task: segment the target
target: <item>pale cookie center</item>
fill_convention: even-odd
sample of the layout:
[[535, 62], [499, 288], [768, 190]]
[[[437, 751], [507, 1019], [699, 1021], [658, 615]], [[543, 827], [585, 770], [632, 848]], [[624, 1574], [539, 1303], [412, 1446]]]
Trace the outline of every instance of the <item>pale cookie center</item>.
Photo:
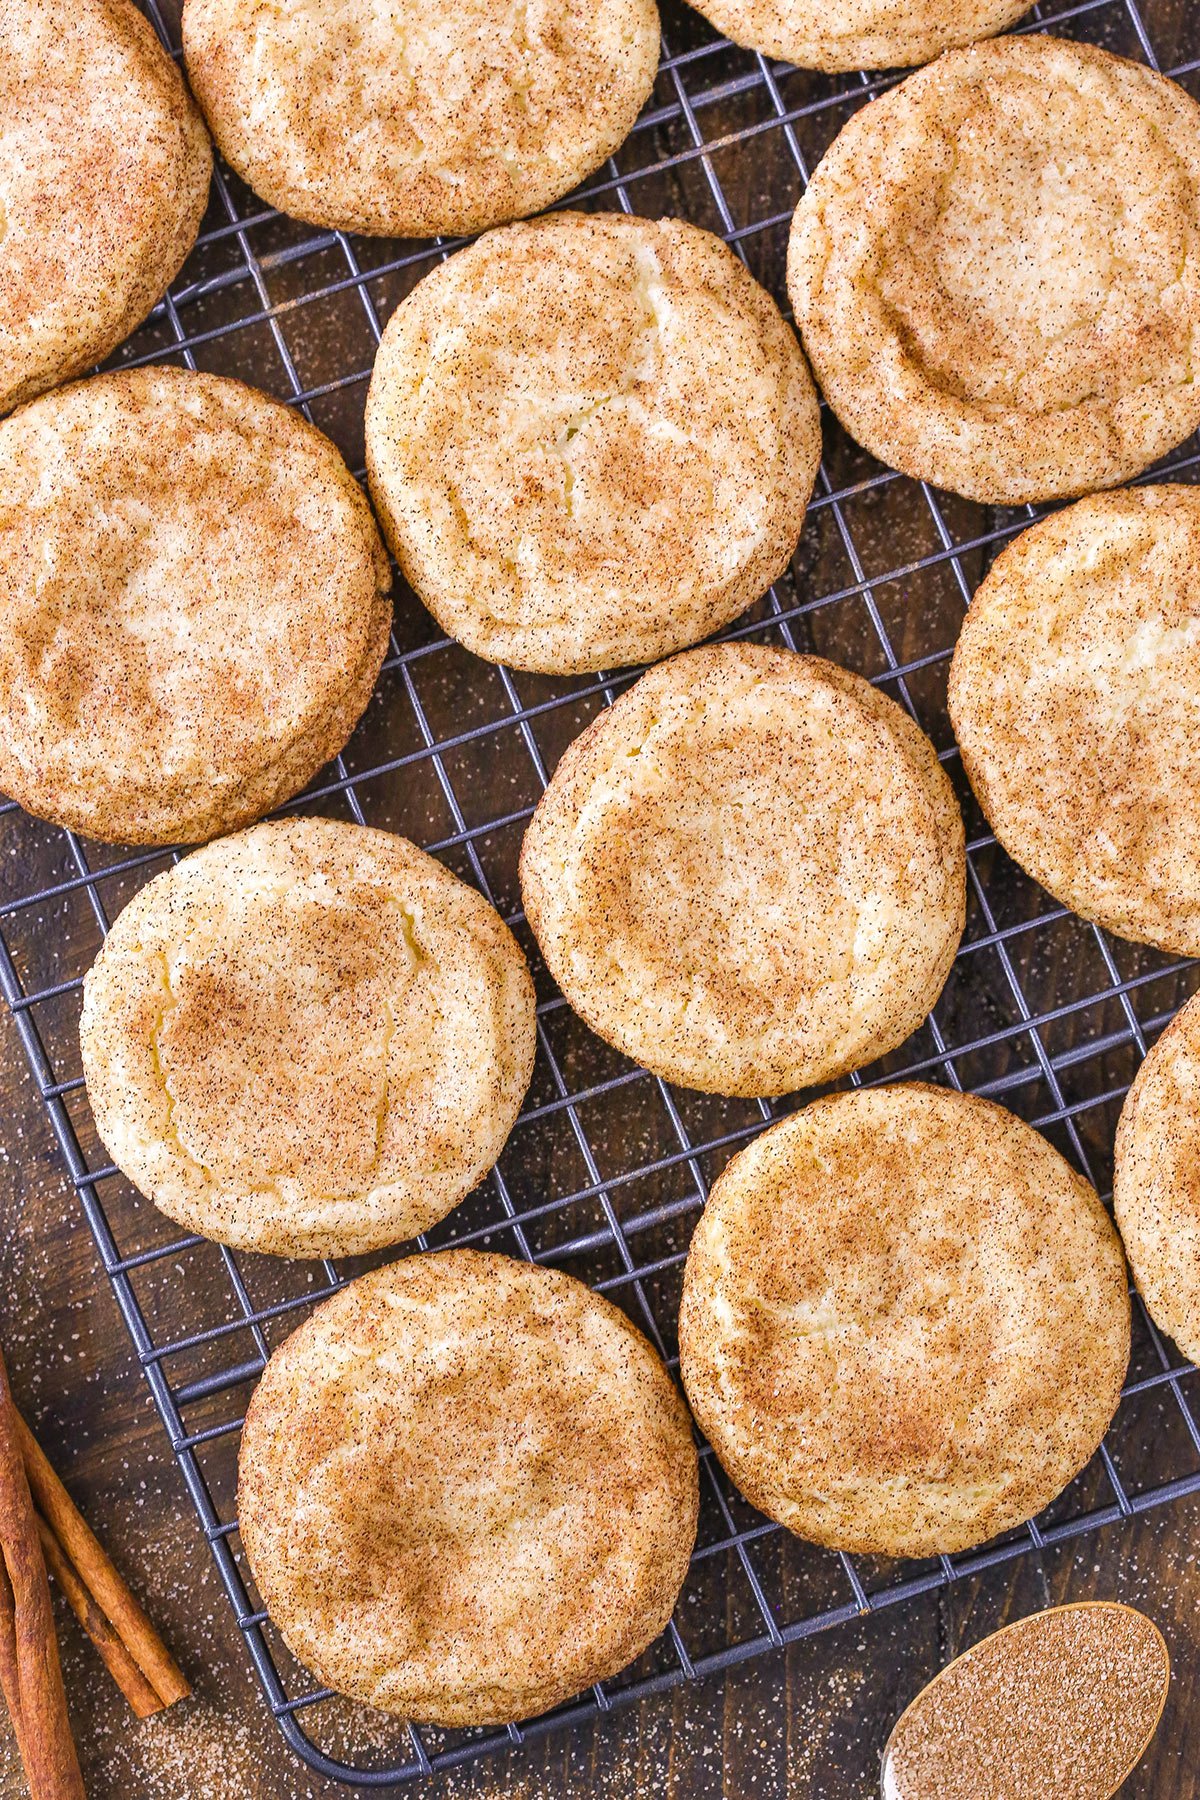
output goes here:
[[[249, 64], [254, 96], [248, 120], [257, 131], [278, 130], [280, 111], [276, 74], [280, 66], [295, 70], [311, 87], [309, 119], [333, 127], [334, 110], [345, 107], [344, 133], [355, 139], [371, 133], [373, 119], [382, 114], [410, 132], [414, 155], [424, 148], [412, 115], [418, 99], [414, 72], [409, 59], [410, 7], [391, 0], [359, 0], [352, 6], [331, 7], [327, 0], [265, 0], [253, 21]], [[296, 154], [303, 156], [303, 139], [296, 146]]]
[[[1009, 717], [1032, 745], [1051, 743], [1052, 757], [1026, 755], [1046, 821], [1075, 817], [1081, 861], [1096, 879], [1124, 888], [1133, 880], [1165, 907], [1200, 880], [1200, 861], [1190, 800], [1200, 776], [1200, 709], [1195, 698], [1200, 677], [1200, 622], [1186, 576], [1187, 560], [1153, 552], [1121, 576], [1103, 565], [1092, 579], [1083, 567], [1070, 576], [1077, 616], [1044, 637], [1037, 655], [1003, 690]], [[1029, 791], [1019, 767], [1007, 776], [1018, 790]]]
[[195, 953], [186, 943], [168, 966], [169, 986], [155, 1043], [159, 1068], [170, 1101], [172, 1127], [182, 1147], [215, 1181], [252, 1191], [297, 1178], [311, 1194], [349, 1193], [369, 1185], [382, 1150], [388, 1100], [389, 1052], [417, 960], [400, 935], [378, 919], [307, 901], [251, 905]]
[[800, 1002], [829, 983], [845, 981], [886, 952], [912, 901], [913, 870], [896, 856], [893, 837], [906, 803], [893, 780], [859, 780], [844, 753], [827, 754], [823, 732], [815, 719], [810, 732], [731, 733], [723, 742], [715, 730], [644, 750], [646, 762], [634, 761], [617, 777], [616, 811], [596, 819], [607, 845], [621, 845], [621, 871], [604, 889], [605, 933], [627, 972], [639, 964], [684, 994], [730, 1010], [752, 997], [769, 1007]]
[[[1005, 1359], [1017, 1355], [1032, 1322], [1021, 1310], [1020, 1243], [1014, 1232], [996, 1232], [989, 1242], [986, 1268], [975, 1261], [960, 1239], [932, 1218], [912, 1234], [879, 1244], [878, 1206], [871, 1202], [866, 1219], [843, 1225], [840, 1242], [832, 1232], [826, 1244], [840, 1260], [833, 1267], [817, 1258], [800, 1263], [759, 1255], [743, 1318], [747, 1381], [758, 1406], [785, 1409], [794, 1419], [809, 1416], [819, 1394], [833, 1400], [853, 1390], [862, 1402], [850, 1431], [881, 1454], [901, 1461], [913, 1454], [927, 1454], [930, 1473], [945, 1472], [973, 1436], [971, 1417]], [[818, 1181], [806, 1202], [819, 1212], [824, 1203]], [[765, 1218], [758, 1226], [766, 1245], [774, 1228]], [[747, 1262], [756, 1256], [753, 1239], [740, 1250]]]
[[510, 263], [464, 324], [457, 312], [437, 333], [406, 456], [414, 483], [428, 480], [431, 466], [440, 470], [445, 493], [444, 541], [471, 563], [464, 584], [486, 594], [491, 615], [505, 623], [542, 625], [574, 618], [585, 604], [627, 621], [644, 613], [647, 597], [667, 585], [683, 600], [732, 579], [756, 552], [769, 526], [781, 447], [779, 382], [752, 321], [715, 293], [674, 280], [651, 248], [642, 245], [609, 269], [599, 252], [582, 251], [577, 262]]
[[268, 141], [280, 132], [280, 76], [304, 98], [291, 108], [289, 148], [309, 180], [320, 180], [329, 155], [377, 180], [394, 179], [397, 168], [414, 168], [453, 187], [481, 156], [494, 158], [514, 176], [555, 127], [554, 108], [546, 104], [557, 89], [569, 97], [579, 64], [597, 59], [601, 45], [556, 28], [553, 14], [524, 0], [464, 0], [450, 9], [400, 0], [267, 0], [255, 11], [249, 65], [253, 96], [249, 121]]
[[[818, 1410], [839, 1415], [837, 1465], [858, 1458], [903, 1472], [919, 1465], [923, 1479], [938, 1481], [990, 1454], [986, 1414], [997, 1383], [1053, 1362], [1042, 1295], [1080, 1279], [1072, 1264], [1072, 1245], [1039, 1247], [1031, 1212], [1007, 1204], [1002, 1187], [1014, 1177], [965, 1147], [958, 1151], [961, 1169], [924, 1197], [912, 1188], [923, 1175], [917, 1155], [902, 1142], [880, 1149], [870, 1187], [830, 1142], [822, 1142], [809, 1169], [790, 1173], [789, 1191], [745, 1219], [728, 1251], [730, 1264], [747, 1272], [739, 1314], [739, 1359], [751, 1412], [807, 1420]], [[1000, 1183], [985, 1229], [972, 1222], [974, 1195]], [[781, 1200], [792, 1213], [794, 1232], [778, 1219]]]
[[958, 145], [958, 162], [931, 243], [939, 280], [948, 296], [979, 313], [1003, 336], [1033, 333], [1047, 341], [1094, 323], [1104, 306], [1114, 274], [1114, 244], [1123, 211], [1121, 199], [1101, 161], [1089, 155], [1056, 154], [1053, 149], [1013, 133], [1002, 143], [981, 142], [974, 132]]
[[[304, 728], [337, 679], [355, 630], [330, 551], [318, 539], [317, 523], [329, 530], [328, 514], [315, 524], [271, 468], [267, 449], [251, 454], [241, 433], [217, 428], [196, 436], [189, 420], [165, 425], [157, 414], [134, 420], [128, 432], [88, 433], [74, 468], [53, 439], [42, 449], [47, 466], [23, 506], [0, 512], [0, 556], [28, 571], [9, 620], [7, 649], [31, 709], [50, 703], [79, 770], [120, 768], [128, 779], [154, 786], [219, 770]], [[128, 438], [153, 431], [161, 466], [155, 466]], [[183, 493], [170, 489], [162, 470], [169, 464]], [[308, 586], [304, 605], [297, 591], [298, 569]]]
[[1195, 249], [1197, 196], [1190, 174], [1165, 139], [1135, 117], [1114, 146], [1114, 123], [1083, 95], [1055, 94], [1053, 106], [1042, 88], [1001, 84], [977, 98], [964, 117], [947, 120], [923, 160], [911, 145], [891, 192], [892, 217], [879, 254], [879, 294], [913, 366], [937, 390], [971, 404], [1052, 413], [1087, 405], [1111, 407], [1145, 384], [1190, 380], [1193, 305], [1185, 278]]
[[[501, 1662], [507, 1632], [523, 1633], [559, 1610], [564, 1576], [581, 1541], [589, 1554], [604, 1559], [615, 1501], [596, 1473], [629, 1457], [629, 1441], [620, 1418], [592, 1403], [592, 1384], [613, 1374], [604, 1362], [583, 1369], [541, 1337], [512, 1335], [498, 1344], [492, 1327], [461, 1322], [444, 1340], [424, 1340], [408, 1369], [382, 1351], [374, 1365], [387, 1373], [386, 1388], [364, 1395], [351, 1384], [338, 1395], [347, 1437], [337, 1452], [308, 1470], [297, 1503], [297, 1524], [313, 1526], [310, 1584], [326, 1605], [346, 1604], [346, 1567], [353, 1568], [355, 1605], [385, 1604], [395, 1626], [397, 1609], [408, 1608], [412, 1648], [455, 1654], [455, 1617], [464, 1587], [484, 1605]], [[470, 1419], [470, 1433], [455, 1431], [454, 1420]], [[547, 1393], [557, 1397], [553, 1413], [544, 1407]]]

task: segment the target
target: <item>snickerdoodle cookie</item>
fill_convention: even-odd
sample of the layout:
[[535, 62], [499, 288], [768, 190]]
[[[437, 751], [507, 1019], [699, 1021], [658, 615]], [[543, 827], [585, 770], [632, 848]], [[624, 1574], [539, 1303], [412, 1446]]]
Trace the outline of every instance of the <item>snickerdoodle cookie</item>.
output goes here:
[[692, 0], [715, 27], [739, 45], [802, 67], [832, 72], [909, 66], [930, 61], [942, 52], [997, 33], [1028, 11], [1033, 0]]
[[271, 1358], [248, 1412], [241, 1443], [238, 1498], [241, 1537], [260, 1593], [294, 1655], [333, 1688], [406, 1718], [458, 1726], [507, 1722], [541, 1713], [630, 1663], [666, 1627], [688, 1565], [698, 1514], [697, 1459], [687, 1412], [657, 1353], [617, 1308], [566, 1274], [489, 1254], [454, 1250], [409, 1258], [365, 1276], [325, 1303]]
[[948, 53], [853, 115], [821, 162], [796, 211], [788, 257], [788, 284], [802, 338], [823, 392], [846, 429], [871, 452], [897, 469], [980, 501], [1007, 504], [1081, 493], [1121, 481], [1147, 466], [1200, 425], [1200, 384], [1192, 372], [1200, 323], [1200, 107], [1181, 87], [1144, 67], [1082, 43], [1032, 35], [995, 40]]
[[184, 0], [183, 37], [188, 75], [223, 154], [254, 191], [289, 215], [329, 227], [403, 238], [470, 232], [544, 208], [598, 168], [626, 139], [655, 81], [660, 27], [654, 0], [469, 0], [442, 7], [415, 0]]
[[131, 843], [193, 842], [248, 822], [292, 796], [342, 747], [365, 708], [387, 646], [391, 615], [387, 558], [366, 501], [333, 445], [291, 409], [240, 383], [167, 366], [98, 376], [35, 400], [0, 425], [0, 787], [33, 813], [100, 839]]
[[196, 238], [210, 185], [211, 157], [207, 133], [175, 67], [145, 17], [127, 0], [5, 0], [0, 9], [0, 413], [99, 362], [144, 318], [175, 276]]
[[951, 668], [948, 702], [967, 773], [996, 836], [1015, 860], [1066, 906], [1123, 936], [1189, 954], [1200, 954], [1200, 489], [1166, 484], [1091, 497], [1030, 528], [998, 557], [969, 608]]
[[427, 275], [390, 320], [375, 365], [367, 408], [367, 453], [372, 492], [391, 545], [409, 580], [445, 630], [481, 656], [534, 671], [571, 672], [651, 660], [696, 641], [740, 614], [786, 568], [798, 540], [820, 453], [817, 402], [800, 347], [769, 296], [721, 240], [683, 221], [568, 212], [493, 233]]
[[726, 1470], [752, 1503], [802, 1537], [843, 1550], [919, 1556], [962, 1550], [1020, 1523], [1050, 1502], [1092, 1456], [1116, 1408], [1129, 1355], [1130, 1311], [1121, 1246], [1096, 1193], [1039, 1134], [1002, 1108], [970, 1096], [915, 1083], [832, 1095], [775, 1125], [731, 1161], [713, 1188], [687, 1257], [680, 1325], [681, 1371], [693, 1410]]
[[656, 667], [596, 719], [564, 755], [528, 828], [520, 863], [525, 908], [548, 966], [571, 1005], [602, 1037], [655, 1073], [686, 1086], [727, 1094], [774, 1094], [831, 1078], [893, 1049], [925, 1019], [943, 986], [964, 925], [965, 844], [958, 806], [930, 741], [898, 706], [861, 679], [820, 659], [750, 644], [702, 647]]
[[359, 1253], [413, 1237], [450, 1212], [495, 1162], [517, 1115], [531, 1073], [535, 1038], [533, 989], [524, 960], [508, 929], [483, 897], [401, 837], [349, 823], [305, 817], [264, 824], [206, 846], [150, 882], [120, 915], [85, 983], [80, 1039], [89, 1097], [99, 1133], [117, 1164], [164, 1213], [191, 1230], [240, 1247], [298, 1256]]
[[1195, 997], [1182, 1009], [1144, 1059], [1125, 1102], [1116, 1137], [1114, 1209], [1135, 1279], [1153, 1319], [1192, 1361], [1200, 1361], [1200, 997]]

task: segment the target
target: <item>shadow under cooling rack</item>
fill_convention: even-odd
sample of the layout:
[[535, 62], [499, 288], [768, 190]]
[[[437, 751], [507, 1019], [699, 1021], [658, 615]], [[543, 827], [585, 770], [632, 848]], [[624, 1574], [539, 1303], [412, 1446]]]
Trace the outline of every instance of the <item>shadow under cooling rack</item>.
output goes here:
[[[113, 916], [171, 856], [91, 844], [0, 805], [0, 985], [269, 1703], [289, 1744], [317, 1770], [363, 1787], [391, 1785], [599, 1713], [1200, 1490], [1200, 1377], [1162, 1341], [1135, 1298], [1134, 1353], [1118, 1416], [1094, 1461], [1039, 1519], [976, 1552], [917, 1564], [836, 1555], [796, 1541], [749, 1508], [704, 1449], [700, 1540], [672, 1626], [632, 1669], [544, 1719], [498, 1732], [449, 1732], [381, 1720], [312, 1687], [263, 1613], [240, 1552], [235, 1514], [237, 1440], [247, 1396], [268, 1355], [313, 1304], [376, 1259], [303, 1264], [237, 1254], [174, 1229], [109, 1165], [85, 1104], [77, 1036], [80, 985]], [[711, 1182], [729, 1156], [790, 1105], [701, 1096], [651, 1078], [590, 1036], [549, 983], [521, 915], [516, 866], [522, 829], [562, 749], [633, 675], [564, 681], [518, 674], [479, 662], [445, 639], [399, 582], [394, 639], [372, 704], [346, 750], [295, 805], [404, 832], [477, 886], [514, 925], [539, 980], [537, 1067], [526, 1107], [492, 1177], [421, 1244], [476, 1243], [568, 1269], [623, 1306], [676, 1368], [675, 1326], [683, 1255]], [[936, 1012], [906, 1045], [855, 1081], [925, 1077], [1000, 1099], [1044, 1132], [1105, 1194], [1111, 1185], [1111, 1138], [1122, 1097], [1146, 1047], [1198, 982], [1193, 966], [1108, 937], [1055, 906], [995, 845], [963, 779], [945, 710], [946, 669], [964, 609], [995, 551], [1036, 514], [989, 509], [932, 491], [876, 465], [825, 416], [825, 461], [791, 571], [727, 635], [821, 653], [881, 684], [931, 734], [965, 809], [969, 850], [968, 931]], [[381, 327], [400, 299], [454, 245], [353, 239], [279, 217], [219, 168], [203, 233], [169, 297], [113, 359], [118, 366], [163, 359], [243, 377], [301, 408], [361, 471], [364, 392]], [[787, 226], [808, 174], [851, 111], [895, 76], [831, 78], [782, 66], [728, 45], [679, 0], [666, 0], [663, 57], [653, 97], [625, 147], [571, 204], [687, 217], [725, 237], [782, 304]], [[1035, 9], [1025, 28], [1053, 27], [1196, 80], [1189, 0], [1088, 0], [1072, 7]], [[1192, 442], [1164, 465], [1173, 479], [1194, 480], [1200, 452]], [[146, 6], [176, 55], [179, 5]]]

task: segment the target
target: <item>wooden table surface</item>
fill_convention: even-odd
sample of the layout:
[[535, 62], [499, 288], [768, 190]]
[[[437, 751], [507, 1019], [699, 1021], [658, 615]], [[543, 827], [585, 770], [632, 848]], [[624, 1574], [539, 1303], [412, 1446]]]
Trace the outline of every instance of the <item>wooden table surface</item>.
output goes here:
[[[0, 1329], [18, 1398], [74, 1493], [147, 1603], [195, 1685], [195, 1697], [153, 1720], [136, 1724], [69, 1614], [60, 1620], [67, 1680], [91, 1800], [322, 1800], [348, 1791], [325, 1785], [289, 1755], [268, 1715], [74, 1196], [68, 1187], [10, 1019], [0, 1015], [0, 1268]], [[1175, 1670], [1165, 1720], [1144, 1762], [1121, 1792], [1130, 1800], [1193, 1800], [1200, 1795], [1200, 1563], [1200, 1506], [1194, 1498], [1040, 1556], [1029, 1555], [988, 1574], [745, 1665], [727, 1676], [650, 1699], [572, 1735], [564, 1734], [407, 1791], [435, 1797], [508, 1796], [513, 1800], [711, 1800], [867, 1800], [876, 1793], [879, 1749], [895, 1714], [949, 1656], [1016, 1615], [1071, 1598], [1120, 1598], [1149, 1611], [1168, 1638]], [[6, 1721], [0, 1723], [0, 1800], [14, 1800], [25, 1791]]]

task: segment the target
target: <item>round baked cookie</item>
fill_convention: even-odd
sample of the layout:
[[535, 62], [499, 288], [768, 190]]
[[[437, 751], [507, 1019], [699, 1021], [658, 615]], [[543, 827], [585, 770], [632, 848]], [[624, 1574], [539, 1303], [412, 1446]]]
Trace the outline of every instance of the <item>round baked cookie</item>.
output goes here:
[[971, 603], [951, 665], [948, 704], [969, 779], [998, 839], [1013, 858], [1064, 905], [1126, 938], [1200, 955], [1200, 490], [1168, 484], [1091, 497], [1028, 529], [998, 557]]
[[104, 359], [150, 311], [180, 268], [197, 237], [212, 172], [208, 136], [177, 71], [146, 19], [126, 0], [5, 0], [0, 9], [0, 413]]
[[1200, 1361], [1200, 997], [1192, 996], [1144, 1059], [1122, 1109], [1115, 1145], [1114, 1210], [1136, 1282], [1152, 1318], [1191, 1361]]
[[484, 898], [402, 837], [349, 823], [309, 817], [270, 822], [208, 845], [152, 880], [119, 916], [85, 982], [80, 1031], [87, 1090], [97, 1128], [114, 1161], [163, 1212], [186, 1228], [237, 1247], [294, 1256], [356, 1254], [410, 1239], [444, 1217], [493, 1166], [509, 1134], [531, 1077], [535, 1045], [534, 995], [527, 967], [512, 935]]
[[693, 0], [700, 12], [722, 33], [741, 46], [802, 67], [832, 72], [905, 67], [927, 62], [945, 51], [997, 33], [1028, 11], [1033, 0]]
[[919, 1083], [841, 1093], [819, 1100], [771, 1128], [731, 1161], [713, 1188], [687, 1257], [680, 1322], [681, 1372], [694, 1415], [732, 1479], [753, 1504], [800, 1536], [831, 1548], [922, 1557], [965, 1549], [1019, 1524], [1049, 1503], [1093, 1455], [1117, 1406], [1129, 1354], [1130, 1310], [1120, 1242], [1095, 1192], [1037, 1132], [1003, 1109], [974, 1097]]
[[830, 1079], [892, 1050], [924, 1020], [942, 989], [963, 929], [965, 905], [964, 835], [959, 808], [931, 743], [900, 708], [860, 678], [820, 659], [747, 643], [699, 648], [651, 670], [568, 747], [528, 828], [520, 861], [525, 910], [549, 969], [570, 1004], [599, 1035], [653, 1072], [681, 1085], [729, 1095], [778, 1094]]
[[434, 7], [421, 0], [184, 0], [183, 41], [188, 75], [221, 151], [252, 189], [280, 210], [317, 225], [400, 238], [471, 232], [545, 208], [599, 167], [625, 141], [653, 87], [659, 55], [659, 20], [654, 0], [464, 0], [452, 7]]
[[373, 497], [394, 553], [415, 590], [446, 631], [481, 656], [525, 669], [568, 673], [652, 660], [698, 640], [740, 614], [786, 569], [799, 537], [821, 452], [817, 400], [799, 345], [772, 300], [719, 238], [679, 220], [652, 221], [618, 214], [562, 213], [491, 234], [432, 271], [402, 303], [388, 325], [376, 361], [366, 413], [367, 462]]
[[261, 1597], [294, 1654], [327, 1685], [385, 1711], [450, 1727], [502, 1723], [543, 1712], [628, 1665], [666, 1627], [688, 1566], [698, 1517], [698, 1459], [686, 1410], [658, 1354], [617, 1308], [563, 1272], [466, 1249], [407, 1258], [363, 1277], [323, 1305], [271, 1358], [249, 1408], [241, 1440], [238, 1505], [242, 1540]]
[[388, 643], [391, 615], [388, 560], [365, 498], [333, 445], [292, 410], [239, 382], [163, 366], [95, 377], [35, 401], [0, 425], [0, 788], [35, 814], [96, 838], [130, 844], [196, 841], [248, 822], [295, 794], [343, 746], [367, 704]]
[[1200, 425], [1200, 385], [1193, 377], [1193, 345], [1200, 330], [1200, 107], [1181, 87], [1146, 68], [1088, 45], [1040, 35], [1003, 38], [948, 53], [853, 115], [822, 160], [797, 208], [788, 251], [788, 288], [806, 349], [825, 397], [852, 437], [893, 468], [982, 502], [1012, 504], [1083, 493], [1130, 478]]

